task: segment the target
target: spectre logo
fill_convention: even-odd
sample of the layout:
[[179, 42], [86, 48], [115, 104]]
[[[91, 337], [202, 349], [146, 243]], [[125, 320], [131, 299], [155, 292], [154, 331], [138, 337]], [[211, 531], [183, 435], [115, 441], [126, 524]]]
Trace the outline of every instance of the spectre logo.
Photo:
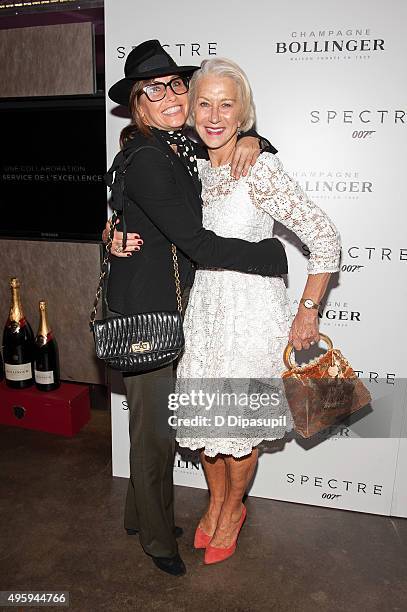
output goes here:
[[[217, 50], [218, 42], [175, 42], [170, 44], [168, 43], [162, 44], [166, 51], [174, 58], [191, 57], [196, 57], [217, 56]], [[134, 49], [136, 45], [128, 47], [121, 45], [116, 48], [117, 56], [118, 59], [124, 59], [132, 49]]]
[[329, 109], [325, 110], [314, 110], [310, 111], [310, 124], [324, 124], [328, 125], [339, 124], [350, 124], [369, 127], [372, 126], [387, 124], [404, 125], [406, 122], [406, 110], [395, 110], [383, 109], [373, 110], [369, 109], [355, 110], [340, 110]]
[[300, 475], [296, 475], [293, 473], [286, 473], [286, 482], [289, 484], [297, 484], [301, 487], [305, 486], [306, 488], [314, 487], [327, 488], [336, 493], [344, 493], [349, 492], [366, 495], [382, 495], [383, 484], [377, 484], [340, 480], [336, 478], [330, 477], [325, 478], [321, 476]]

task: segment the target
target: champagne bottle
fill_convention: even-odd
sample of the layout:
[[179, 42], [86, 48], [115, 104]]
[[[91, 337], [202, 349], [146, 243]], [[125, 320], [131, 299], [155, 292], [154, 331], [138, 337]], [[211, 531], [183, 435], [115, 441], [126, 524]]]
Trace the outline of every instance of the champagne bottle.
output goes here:
[[11, 303], [9, 316], [4, 329], [3, 340], [4, 365], [6, 382], [8, 386], [21, 389], [31, 386], [34, 382], [32, 364], [33, 360], [34, 338], [32, 330], [24, 315], [21, 303], [20, 292], [20, 281], [16, 278], [11, 278], [10, 282], [11, 294]]
[[36, 387], [42, 391], [50, 391], [60, 387], [59, 359], [58, 350], [58, 346], [48, 321], [46, 301], [39, 301], [39, 307], [40, 321], [37, 335], [35, 339], [35, 363], [34, 370]]

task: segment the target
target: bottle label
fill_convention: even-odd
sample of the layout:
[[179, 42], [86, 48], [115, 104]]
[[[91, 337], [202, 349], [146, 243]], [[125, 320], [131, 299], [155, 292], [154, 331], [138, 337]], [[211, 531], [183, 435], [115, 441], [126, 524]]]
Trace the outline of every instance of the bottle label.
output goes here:
[[27, 363], [17, 365], [5, 363], [5, 376], [7, 380], [14, 381], [23, 381], [32, 378], [32, 371], [31, 362]]
[[54, 372], [52, 371], [41, 371], [35, 370], [35, 380], [37, 384], [53, 384], [54, 382]]

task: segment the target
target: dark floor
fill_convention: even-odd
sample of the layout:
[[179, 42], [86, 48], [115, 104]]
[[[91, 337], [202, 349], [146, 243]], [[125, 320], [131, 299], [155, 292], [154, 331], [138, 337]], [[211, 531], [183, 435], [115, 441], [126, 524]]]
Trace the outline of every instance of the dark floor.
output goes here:
[[127, 480], [111, 477], [110, 416], [107, 411], [93, 411], [91, 422], [77, 437], [68, 439], [37, 432], [0, 427], [1, 470], [0, 493], [1, 538], [0, 559], [0, 589], [66, 590], [70, 592], [70, 610], [92, 612], [106, 611], [114, 612], [162, 610], [179, 612], [336, 611], [395, 611], [407, 610], [407, 520], [252, 498], [247, 499], [248, 519], [240, 537], [237, 553], [225, 563], [209, 567], [203, 565], [202, 552], [192, 549], [193, 532], [206, 500], [205, 491], [176, 487], [176, 522], [186, 530], [180, 541], [180, 551], [189, 569], [186, 577], [174, 578], [161, 573], [143, 553], [136, 537], [127, 536], [122, 527], [122, 514]]

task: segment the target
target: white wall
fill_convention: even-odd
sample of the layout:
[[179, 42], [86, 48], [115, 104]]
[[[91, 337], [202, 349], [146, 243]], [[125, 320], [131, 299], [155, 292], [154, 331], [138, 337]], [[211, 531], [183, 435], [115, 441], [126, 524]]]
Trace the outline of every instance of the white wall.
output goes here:
[[[142, 7], [133, 0], [106, 0], [106, 82], [108, 87], [123, 76], [124, 56], [135, 45], [149, 38], [158, 38], [179, 63], [194, 64], [214, 54], [233, 58], [246, 70], [255, 93], [259, 131], [274, 143], [285, 166], [328, 213], [341, 232], [343, 244], [342, 260], [343, 270], [333, 283], [319, 328], [329, 335], [366, 381], [373, 396], [373, 411], [356, 425], [312, 447], [292, 440], [278, 452], [262, 454], [251, 495], [384, 514], [407, 516], [407, 427], [404, 422], [404, 438], [400, 438], [406, 407], [406, 366], [402, 350], [407, 337], [405, 322], [407, 251], [404, 178], [407, 149], [407, 86], [405, 78], [407, 43], [404, 30], [407, 17], [407, 5], [401, 0], [384, 3], [374, 0], [344, 1], [338, 4], [321, 0], [281, 2], [261, 0], [249, 6], [243, 0], [207, 1], [201, 6], [182, 0], [170, 5], [162, 0]], [[121, 394], [112, 394], [113, 475], [128, 477], [128, 437], [127, 412]], [[289, 262], [289, 292], [295, 309], [306, 278], [306, 261], [300, 243], [283, 231]], [[206, 486], [199, 465], [176, 458], [175, 483], [199, 487]], [[118, 134], [126, 121], [110, 113], [115, 105], [107, 100], [108, 162], [112, 160], [118, 145]], [[349, 44], [349, 51], [329, 50], [336, 40]], [[278, 52], [291, 45], [292, 52]]]

